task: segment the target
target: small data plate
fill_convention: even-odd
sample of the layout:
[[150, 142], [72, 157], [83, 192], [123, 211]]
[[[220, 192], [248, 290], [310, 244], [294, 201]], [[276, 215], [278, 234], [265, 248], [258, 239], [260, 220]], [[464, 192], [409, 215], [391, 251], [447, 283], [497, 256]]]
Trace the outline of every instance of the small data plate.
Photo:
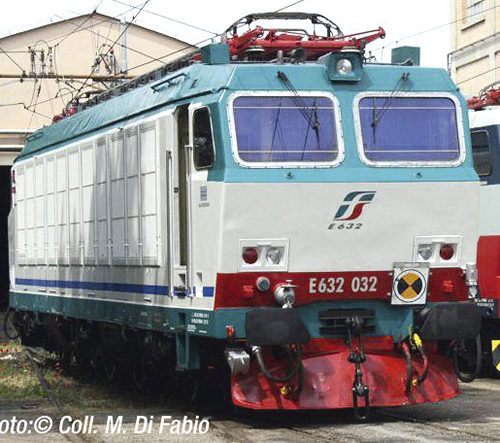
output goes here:
[[394, 263], [394, 268], [391, 301], [391, 305], [420, 305], [425, 304], [428, 290], [429, 268], [427, 263]]

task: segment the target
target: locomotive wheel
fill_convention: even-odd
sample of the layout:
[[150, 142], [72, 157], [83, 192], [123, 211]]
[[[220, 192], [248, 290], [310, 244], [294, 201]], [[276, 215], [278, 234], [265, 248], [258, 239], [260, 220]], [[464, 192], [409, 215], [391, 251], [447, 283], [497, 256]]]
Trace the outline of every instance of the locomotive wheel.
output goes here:
[[193, 404], [197, 399], [200, 386], [200, 381], [199, 377], [193, 376], [187, 376], [181, 378], [181, 388], [185, 399], [189, 404]]
[[16, 312], [12, 309], [8, 309], [5, 315], [3, 329], [7, 338], [11, 340], [15, 340], [19, 338], [21, 334], [20, 330], [18, 329], [16, 325], [18, 321], [18, 316]]
[[90, 369], [96, 371], [100, 368], [103, 363], [103, 359], [101, 349], [98, 345], [97, 347], [93, 347], [90, 351], [89, 356], [89, 363]]
[[138, 391], [142, 391], [145, 387], [149, 379], [147, 369], [147, 365], [145, 365], [142, 358], [141, 361], [133, 367], [132, 372], [132, 377], [135, 387]]
[[104, 359], [103, 366], [103, 371], [106, 379], [111, 382], [115, 380], [117, 375], [117, 366], [115, 360], [109, 357], [105, 357]]
[[60, 363], [63, 370], [68, 374], [70, 374], [75, 358], [72, 347], [69, 345], [62, 347], [58, 353]]
[[230, 375], [225, 377], [221, 377], [222, 379], [219, 384], [219, 390], [221, 397], [221, 405], [222, 412], [230, 416], [239, 417], [243, 417], [246, 410], [243, 408], [236, 406], [233, 402], [231, 390]]
[[463, 382], [468, 383], [472, 382], [480, 374], [482, 363], [482, 347], [480, 334], [475, 339], [463, 340], [457, 341], [453, 347], [453, 360], [454, 368], [458, 378]]
[[138, 367], [134, 367], [132, 374], [134, 385], [137, 391], [142, 391], [144, 388], [147, 382], [147, 378], [145, 374], [142, 369], [142, 368]]

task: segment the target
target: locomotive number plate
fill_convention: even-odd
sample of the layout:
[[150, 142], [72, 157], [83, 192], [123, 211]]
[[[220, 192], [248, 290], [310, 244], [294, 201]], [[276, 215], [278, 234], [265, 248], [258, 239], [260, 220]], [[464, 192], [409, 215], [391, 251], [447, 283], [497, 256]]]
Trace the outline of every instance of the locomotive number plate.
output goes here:
[[372, 293], [378, 292], [378, 276], [355, 276], [350, 278], [340, 277], [333, 277], [311, 278], [309, 280], [309, 292], [311, 295], [320, 294], [327, 294]]

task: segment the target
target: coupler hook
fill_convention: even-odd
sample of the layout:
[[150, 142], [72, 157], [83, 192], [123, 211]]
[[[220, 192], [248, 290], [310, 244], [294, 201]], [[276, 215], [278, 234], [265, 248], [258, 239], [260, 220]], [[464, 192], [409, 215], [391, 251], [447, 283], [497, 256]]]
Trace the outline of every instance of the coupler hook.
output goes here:
[[[363, 321], [359, 316], [355, 316], [347, 318], [345, 324], [346, 322], [348, 337], [347, 339], [349, 350], [348, 362], [355, 364], [355, 370], [353, 386], [352, 385], [354, 415], [359, 420], [366, 420], [368, 417], [370, 412], [369, 391], [369, 386], [363, 384], [363, 374], [361, 366], [366, 360], [366, 357], [363, 350], [363, 339], [362, 335]], [[352, 342], [353, 335], [358, 337], [359, 343], [359, 349], [354, 350]], [[364, 408], [360, 408], [358, 404], [358, 398], [364, 398]]]

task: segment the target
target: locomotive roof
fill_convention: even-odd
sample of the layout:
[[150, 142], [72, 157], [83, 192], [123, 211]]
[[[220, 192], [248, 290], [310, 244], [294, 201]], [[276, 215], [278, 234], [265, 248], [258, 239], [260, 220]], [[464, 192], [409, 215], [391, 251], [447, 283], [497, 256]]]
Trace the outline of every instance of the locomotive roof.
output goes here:
[[[459, 96], [456, 87], [443, 69], [387, 65], [364, 65], [361, 79], [356, 82], [332, 82], [327, 77], [324, 64], [313, 62], [299, 64], [246, 63], [210, 64], [196, 63], [168, 75], [158, 80], [88, 108], [52, 125], [42, 128], [29, 137], [27, 144], [17, 159], [21, 159], [77, 141], [146, 117], [159, 111], [195, 101], [207, 103], [217, 102], [225, 91], [252, 90], [267, 90], [272, 91], [287, 90], [277, 75], [278, 71], [283, 71], [297, 91], [329, 91], [339, 96], [366, 91], [434, 91], [444, 91]], [[400, 86], [403, 73], [410, 74], [404, 86]]]

